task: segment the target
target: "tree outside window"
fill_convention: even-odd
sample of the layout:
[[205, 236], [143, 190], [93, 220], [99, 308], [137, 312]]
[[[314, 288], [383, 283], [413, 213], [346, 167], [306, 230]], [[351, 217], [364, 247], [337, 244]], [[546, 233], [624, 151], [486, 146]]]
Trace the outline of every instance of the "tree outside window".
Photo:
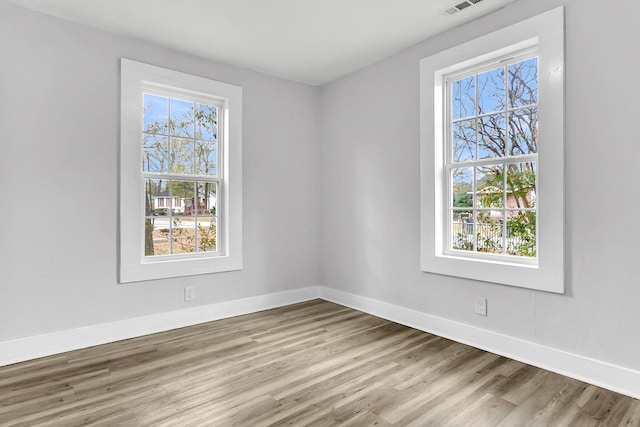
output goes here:
[[450, 248], [454, 250], [508, 255], [524, 257], [537, 257], [536, 203], [538, 136], [538, 57], [516, 58], [497, 67], [486, 67], [449, 80], [449, 161], [447, 165], [449, 170], [450, 218]]

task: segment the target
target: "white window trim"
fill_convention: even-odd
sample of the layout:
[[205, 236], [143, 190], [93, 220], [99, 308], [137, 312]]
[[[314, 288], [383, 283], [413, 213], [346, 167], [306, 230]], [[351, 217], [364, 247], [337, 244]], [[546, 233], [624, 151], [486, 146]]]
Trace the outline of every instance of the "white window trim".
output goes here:
[[[558, 293], [564, 293], [564, 146], [564, 8], [560, 7], [423, 59], [420, 63], [421, 91], [421, 266], [422, 271]], [[445, 187], [444, 168], [445, 152], [444, 91], [443, 84], [445, 76], [536, 45], [539, 57], [539, 104], [538, 203], [538, 264], [511, 261], [509, 256], [499, 260], [469, 257], [445, 253], [444, 242], [445, 225], [444, 204]]]
[[[120, 242], [119, 264], [120, 283], [230, 271], [242, 269], [242, 91], [240, 87], [122, 58], [121, 63], [121, 131], [120, 154]], [[145, 257], [142, 248], [144, 236], [144, 188], [141, 170], [142, 160], [142, 150], [141, 137], [142, 133], [143, 91], [145, 86], [150, 84], [197, 94], [202, 94], [219, 99], [224, 109], [223, 131], [218, 142], [222, 148], [222, 179], [220, 220], [223, 225], [218, 231], [221, 247], [217, 253], [198, 253], [181, 256], [163, 257]]]

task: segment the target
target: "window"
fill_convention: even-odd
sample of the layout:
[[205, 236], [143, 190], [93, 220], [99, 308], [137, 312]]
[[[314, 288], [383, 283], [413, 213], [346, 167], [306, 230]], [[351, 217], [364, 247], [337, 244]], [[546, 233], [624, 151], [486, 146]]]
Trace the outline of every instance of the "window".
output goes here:
[[559, 8], [421, 60], [421, 266], [424, 271], [555, 292], [564, 291], [563, 236], [563, 8]]
[[124, 59], [122, 63], [121, 205], [120, 220], [121, 245], [120, 258], [120, 281], [125, 282], [236, 270], [242, 267], [241, 242], [241, 88], [223, 83]]
[[[183, 99], [173, 97], [164, 89], [145, 83], [143, 97], [143, 146], [142, 175], [145, 181], [145, 257], [154, 257], [190, 253], [210, 252], [220, 255], [216, 230], [220, 221], [216, 204], [218, 191], [221, 183], [219, 161], [218, 132], [223, 132], [224, 112], [222, 103], [215, 99], [197, 98], [189, 94], [174, 92]], [[152, 200], [159, 195], [166, 196], [160, 205], [168, 209], [153, 209]], [[191, 209], [178, 209], [178, 200], [186, 200]]]
[[[537, 258], [536, 195], [538, 120], [538, 59], [535, 51], [527, 51], [502, 60], [444, 77], [446, 116], [445, 143], [445, 193], [449, 211], [445, 227], [445, 253], [466, 256], [478, 256], [482, 254], [503, 255], [530, 258], [533, 262]], [[511, 262], [525, 263], [526, 259], [510, 259]]]

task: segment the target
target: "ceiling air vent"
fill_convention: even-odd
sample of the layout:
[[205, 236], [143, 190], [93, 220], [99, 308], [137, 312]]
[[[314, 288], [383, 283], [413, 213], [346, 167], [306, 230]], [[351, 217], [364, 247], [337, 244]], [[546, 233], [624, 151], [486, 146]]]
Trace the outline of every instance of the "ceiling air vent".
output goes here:
[[451, 15], [463, 10], [476, 4], [484, 0], [466, 0], [464, 1], [448, 8], [443, 11], [447, 14]]

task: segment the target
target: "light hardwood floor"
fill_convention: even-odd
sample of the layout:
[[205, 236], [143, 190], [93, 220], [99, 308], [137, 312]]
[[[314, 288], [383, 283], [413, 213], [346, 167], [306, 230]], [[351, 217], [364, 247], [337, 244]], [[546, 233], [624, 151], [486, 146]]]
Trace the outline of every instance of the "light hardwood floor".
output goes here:
[[65, 426], [86, 425], [115, 426], [265, 426], [269, 425], [358, 426], [474, 426], [640, 426], [640, 401], [502, 357], [321, 300], [313, 301], [76, 351], [0, 368], [0, 426]]

